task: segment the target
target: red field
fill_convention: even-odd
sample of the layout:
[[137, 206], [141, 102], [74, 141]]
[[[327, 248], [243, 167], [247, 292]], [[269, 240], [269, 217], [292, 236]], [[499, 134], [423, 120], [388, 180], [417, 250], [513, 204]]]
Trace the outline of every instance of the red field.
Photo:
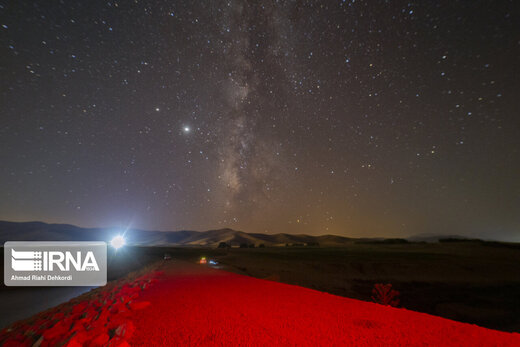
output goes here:
[[[406, 310], [335, 296], [305, 288], [266, 281], [212, 269], [204, 265], [168, 262], [161, 273], [157, 273], [154, 280], [151, 276], [141, 277], [129, 283], [111, 287], [99, 292], [90, 299], [68, 304], [69, 310], [56, 321], [46, 317], [60, 313], [50, 311], [44, 316], [16, 325], [10, 331], [4, 330], [0, 338], [7, 345], [30, 345], [36, 339], [44, 346], [64, 342], [69, 346], [97, 346], [101, 345], [118, 346], [146, 346], [271, 345], [329, 346], [342, 345], [371, 346], [402, 345], [427, 346], [520, 346], [520, 334], [505, 333]], [[42, 319], [49, 321], [41, 333], [37, 331]], [[25, 332], [28, 328], [35, 332], [30, 339]]]

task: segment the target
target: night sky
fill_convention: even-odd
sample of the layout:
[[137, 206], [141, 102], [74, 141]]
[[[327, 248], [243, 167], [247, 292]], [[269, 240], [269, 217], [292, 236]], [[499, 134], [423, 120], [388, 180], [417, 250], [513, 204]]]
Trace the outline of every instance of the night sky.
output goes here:
[[294, 1], [289, 2], [201, 1], [0, 1], [0, 219], [19, 221], [37, 220], [101, 227], [124, 226], [161, 230], [231, 228], [249, 232], [327, 234], [397, 237], [426, 233], [451, 234], [520, 241], [520, 22], [515, 1]]

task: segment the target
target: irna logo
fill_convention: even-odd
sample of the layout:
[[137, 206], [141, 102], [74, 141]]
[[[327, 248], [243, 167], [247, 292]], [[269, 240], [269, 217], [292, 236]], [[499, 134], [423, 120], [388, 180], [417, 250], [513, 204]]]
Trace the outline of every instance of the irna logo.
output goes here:
[[14, 271], [53, 271], [58, 270], [65, 271], [69, 271], [73, 268], [77, 271], [100, 271], [99, 267], [92, 251], [87, 251], [85, 255], [80, 251], [73, 252], [67, 251], [17, 251], [11, 248], [12, 260], [11, 264]]
[[6, 286], [101, 286], [106, 284], [107, 274], [107, 243], [100, 241], [9, 241], [4, 244], [4, 282]]

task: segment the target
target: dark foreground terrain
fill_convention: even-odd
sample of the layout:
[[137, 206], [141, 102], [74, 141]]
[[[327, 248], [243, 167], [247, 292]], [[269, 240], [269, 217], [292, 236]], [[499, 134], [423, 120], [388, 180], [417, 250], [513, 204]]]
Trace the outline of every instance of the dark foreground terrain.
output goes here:
[[285, 283], [298, 285], [338, 295], [367, 301], [371, 301], [371, 291], [375, 283], [391, 283], [400, 293], [400, 307], [499, 330], [520, 332], [520, 248], [514, 245], [473, 241], [460, 242], [391, 244], [355, 244], [341, 248], [299, 248], [295, 247], [239, 249], [171, 249], [162, 251], [171, 253], [173, 257], [194, 261], [203, 254], [218, 261], [220, 266], [226, 270], [259, 278], [266, 278]]
[[[371, 301], [371, 291], [375, 283], [391, 283], [400, 293], [400, 307], [499, 330], [520, 332], [520, 248], [516, 245], [470, 241], [457, 242], [390, 244], [353, 244], [340, 248], [294, 247], [207, 249], [203, 248], [145, 247], [126, 247], [116, 255], [110, 255], [109, 280], [119, 278], [156, 260], [162, 259], [165, 253], [171, 254], [173, 262], [180, 260], [195, 262], [203, 256], [220, 262], [217, 267], [237, 273], [301, 286], [356, 299]], [[11, 298], [20, 289], [1, 287], [0, 292], [0, 304], [4, 304], [7, 297]]]
[[412, 311], [333, 295], [301, 287], [254, 278], [212, 268], [207, 264], [198, 264], [177, 259], [160, 261], [51, 309], [14, 324], [0, 331], [0, 344], [7, 346], [75, 346], [203, 346], [331, 346], [336, 345], [359, 346], [519, 346], [520, 334], [502, 332]]
[[[5, 287], [3, 277], [3, 248], [0, 248], [0, 272], [2, 280], [0, 286], [0, 329], [16, 321], [30, 316], [43, 310], [53, 307], [92, 289], [94, 287]], [[109, 248], [108, 259], [108, 269], [107, 280], [110, 281], [120, 278], [132, 271], [135, 271], [144, 267], [162, 256], [160, 252], [153, 248], [146, 248], [128, 247], [115, 252]]]

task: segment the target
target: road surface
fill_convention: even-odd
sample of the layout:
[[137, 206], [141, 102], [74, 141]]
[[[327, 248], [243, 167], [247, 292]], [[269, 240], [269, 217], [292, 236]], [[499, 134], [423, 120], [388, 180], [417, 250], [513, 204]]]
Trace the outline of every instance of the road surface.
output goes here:
[[70, 347], [93, 346], [126, 347], [131, 346], [366, 346], [520, 346], [520, 334], [501, 332], [420, 313], [337, 296], [301, 287], [258, 279], [211, 268], [207, 266], [172, 260], [142, 274], [112, 282], [57, 307], [20, 322], [0, 331], [0, 346], [66, 346]]
[[165, 269], [165, 273], [157, 283], [142, 293], [141, 300], [149, 301], [151, 305], [131, 317], [137, 329], [129, 341], [131, 345], [192, 345], [199, 346], [216, 345], [220, 346], [239, 345], [271, 346], [278, 345], [322, 346], [347, 345], [353, 346], [398, 345], [469, 346], [491, 346], [520, 345], [520, 335], [500, 332], [429, 315], [336, 296], [305, 288], [252, 278], [210, 268], [202, 265], [172, 262]]

